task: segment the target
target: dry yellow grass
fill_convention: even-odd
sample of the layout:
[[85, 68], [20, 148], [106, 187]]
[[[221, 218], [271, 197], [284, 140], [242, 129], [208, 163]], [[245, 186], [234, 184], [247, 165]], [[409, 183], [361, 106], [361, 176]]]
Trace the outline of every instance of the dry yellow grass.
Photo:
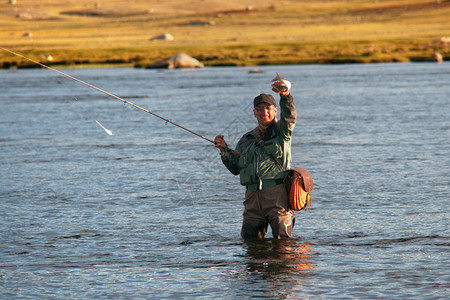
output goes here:
[[[398, 61], [424, 60], [437, 50], [449, 59], [449, 46], [429, 44], [434, 40], [450, 34], [450, 1], [422, 0], [314, 1], [299, 0], [293, 1], [197, 0], [193, 1], [171, 0], [164, 1], [88, 0], [17, 0], [17, 4], [8, 4], [8, 0], [0, 2], [0, 46], [20, 52], [45, 62], [42, 55], [51, 54], [54, 59], [53, 64], [102, 63], [144, 64], [182, 51], [202, 60], [207, 65], [243, 65], [301, 63]], [[23, 60], [0, 50], [0, 66], [27, 65]], [[174, 41], [150, 41], [150, 37], [168, 32], [174, 36]], [[189, 22], [198, 20], [215, 24], [210, 26], [190, 26]], [[32, 36], [23, 36], [30, 32]]]

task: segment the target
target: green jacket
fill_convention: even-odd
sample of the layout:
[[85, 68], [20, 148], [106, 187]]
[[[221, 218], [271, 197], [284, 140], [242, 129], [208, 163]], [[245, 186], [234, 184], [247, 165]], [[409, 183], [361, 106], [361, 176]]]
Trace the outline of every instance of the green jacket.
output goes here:
[[240, 175], [240, 183], [246, 186], [248, 190], [261, 190], [272, 187], [282, 182], [284, 178], [286, 170], [290, 168], [291, 158], [291, 139], [297, 116], [292, 95], [280, 96], [281, 117], [279, 121], [275, 121], [262, 135], [258, 127], [251, 131], [244, 134], [238, 143], [235, 150], [243, 155], [239, 156], [229, 149], [226, 149], [222, 156], [222, 160], [224, 164], [231, 173], [235, 175]]

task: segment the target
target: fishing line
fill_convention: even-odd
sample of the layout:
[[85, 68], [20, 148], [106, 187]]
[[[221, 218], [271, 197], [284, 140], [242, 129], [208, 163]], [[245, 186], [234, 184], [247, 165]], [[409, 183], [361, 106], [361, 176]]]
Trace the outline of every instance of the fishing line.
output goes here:
[[189, 129], [171, 121], [165, 118], [135, 104], [111, 93], [101, 89], [93, 85], [74, 77], [60, 71], [56, 69], [50, 67], [44, 64], [27, 57], [23, 55], [7, 49], [0, 47], [3, 50], [32, 62], [45, 68], [58, 73], [61, 75], [78, 82], [96, 90], [100, 92], [110, 96], [132, 106], [161, 119], [168, 123], [169, 123], [182, 129], [203, 139], [214, 144], [216, 143], [212, 140], [207, 138]]

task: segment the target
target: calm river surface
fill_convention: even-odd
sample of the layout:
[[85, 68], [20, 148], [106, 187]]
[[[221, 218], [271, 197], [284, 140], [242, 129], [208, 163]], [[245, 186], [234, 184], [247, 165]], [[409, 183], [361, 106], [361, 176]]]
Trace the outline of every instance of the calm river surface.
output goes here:
[[[293, 83], [292, 90], [299, 116], [293, 139], [293, 166], [304, 166], [315, 178], [311, 209], [298, 213], [293, 240], [282, 242], [268, 238], [258, 242], [245, 242], [240, 237], [244, 189], [221, 163], [218, 152], [212, 144], [144, 112], [49, 70], [0, 70], [0, 299], [34, 299], [41, 298], [74, 299], [104, 298], [131, 299], [191, 298], [248, 299], [406, 298], [441, 299], [450, 297], [449, 205], [450, 185], [450, 64], [405, 64], [290, 66], [260, 67], [265, 73], [249, 73], [250, 68], [207, 68], [195, 70], [95, 69], [67, 69], [62, 71], [110, 92], [212, 139], [222, 133], [233, 148], [242, 134], [257, 125], [252, 113], [252, 99], [262, 92], [270, 92], [271, 79], [278, 73]], [[114, 136], [108, 136], [95, 120], [113, 132]]]

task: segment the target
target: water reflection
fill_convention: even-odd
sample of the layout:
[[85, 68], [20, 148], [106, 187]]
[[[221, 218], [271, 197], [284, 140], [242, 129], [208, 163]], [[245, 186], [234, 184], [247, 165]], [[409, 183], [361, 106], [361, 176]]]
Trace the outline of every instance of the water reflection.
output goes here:
[[312, 244], [293, 239], [277, 240], [279, 239], [264, 239], [260, 240], [246, 240], [244, 243], [246, 250], [246, 257], [248, 257], [247, 266], [247, 270], [250, 277], [247, 282], [251, 284], [256, 284], [256, 286], [261, 287], [260, 282], [264, 280], [267, 284], [267, 289], [259, 290], [259, 297], [268, 298], [283, 298], [289, 295], [290, 291], [302, 285], [302, 281], [307, 278], [315, 267], [311, 260], [314, 253]]

